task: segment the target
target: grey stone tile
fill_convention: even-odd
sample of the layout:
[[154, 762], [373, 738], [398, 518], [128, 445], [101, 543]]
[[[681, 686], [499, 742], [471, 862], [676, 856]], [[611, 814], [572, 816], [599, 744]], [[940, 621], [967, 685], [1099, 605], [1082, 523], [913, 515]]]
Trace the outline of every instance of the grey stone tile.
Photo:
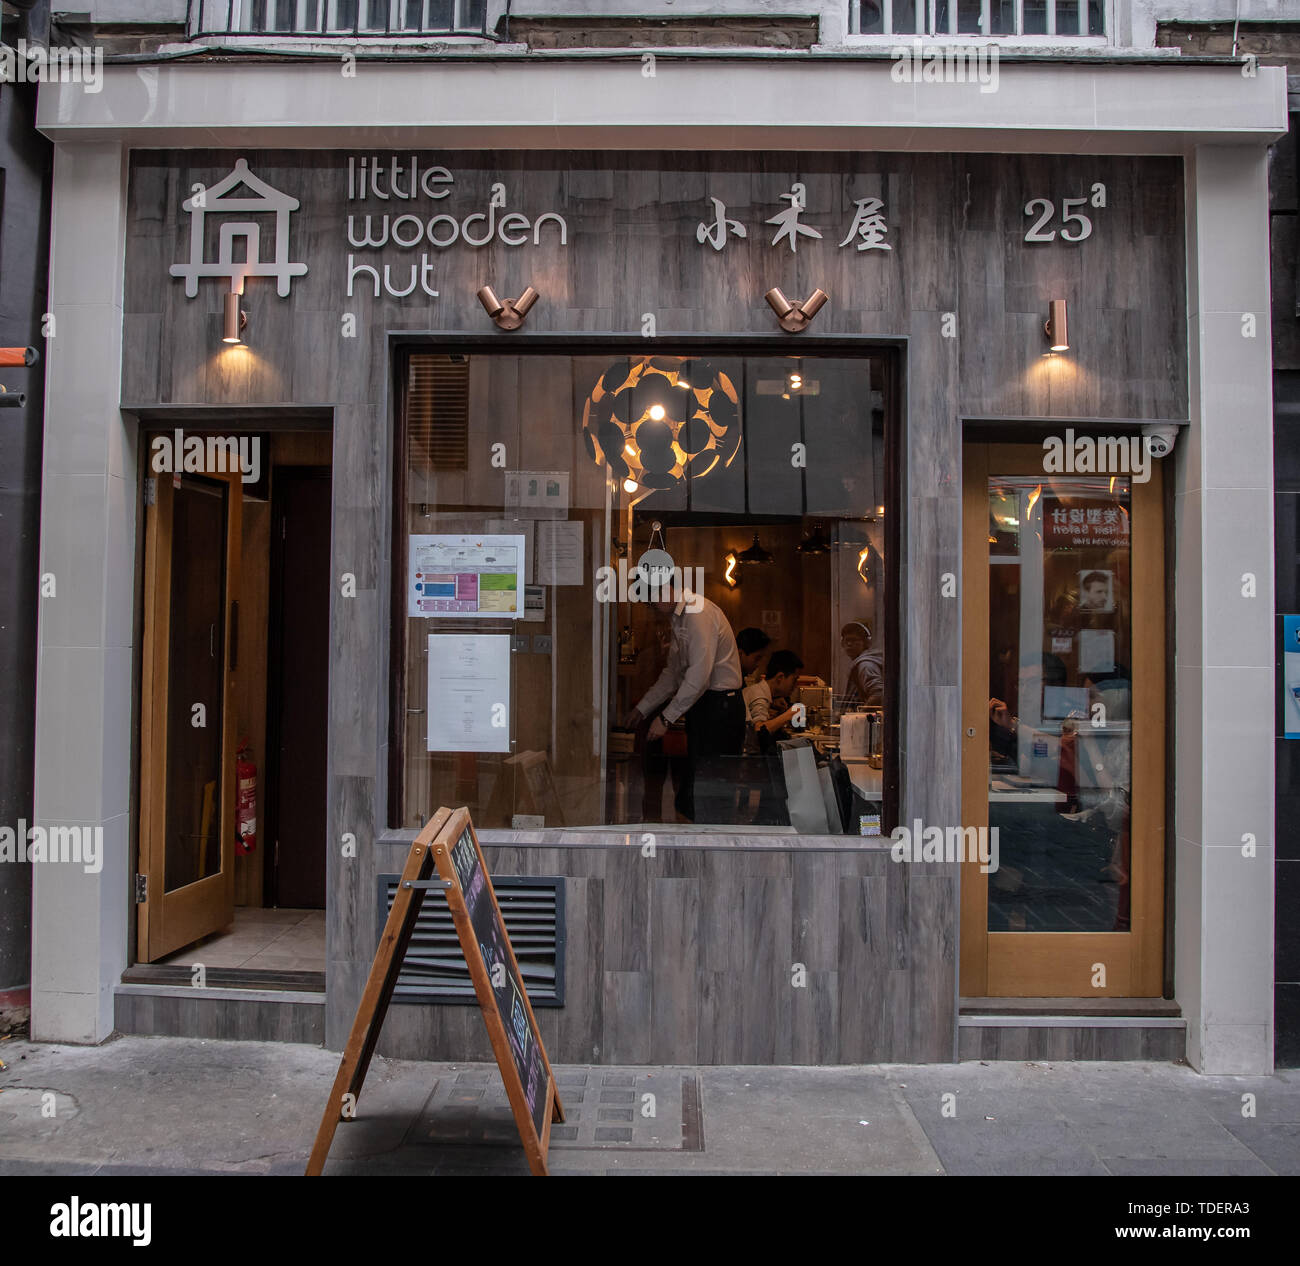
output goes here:
[[1017, 1124], [998, 1122], [948, 1120], [938, 1125], [926, 1123], [926, 1134], [947, 1173], [957, 1175], [1100, 1175], [1108, 1172], [1092, 1148], [1063, 1121], [1022, 1122]]
[[1175, 1158], [1107, 1159], [1104, 1163], [1107, 1171], [1118, 1176], [1264, 1176], [1273, 1172], [1255, 1157], [1241, 1159], [1195, 1159]]

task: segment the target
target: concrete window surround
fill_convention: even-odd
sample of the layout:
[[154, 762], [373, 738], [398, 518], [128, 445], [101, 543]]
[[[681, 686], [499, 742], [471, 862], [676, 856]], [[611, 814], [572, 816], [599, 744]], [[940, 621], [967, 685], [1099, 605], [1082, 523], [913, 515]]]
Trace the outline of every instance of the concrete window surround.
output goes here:
[[[1272, 1069], [1273, 774], [1272, 443], [1266, 147], [1286, 130], [1285, 72], [1265, 67], [1249, 80], [1230, 67], [1047, 67], [1004, 64], [1000, 92], [975, 99], [960, 84], [890, 95], [887, 68], [813, 63], [782, 69], [787, 92], [772, 94], [769, 65], [683, 63], [649, 81], [619, 64], [373, 69], [346, 92], [330, 67], [173, 66], [111, 67], [99, 95], [55, 84], [41, 89], [38, 125], [55, 143], [50, 300], [59, 332], [48, 344], [41, 571], [71, 578], [41, 609], [35, 820], [103, 826], [105, 863], [101, 876], [51, 866], [34, 876], [32, 1022], [38, 1040], [97, 1043], [113, 1029], [113, 991], [128, 960], [134, 561], [137, 504], [133, 428], [120, 411], [128, 148], [135, 146], [295, 146], [497, 145], [515, 148], [783, 148], [1181, 154], [1186, 174], [1191, 422], [1175, 453], [1177, 654], [1174, 677], [1176, 899], [1176, 993], [1188, 1026], [1188, 1059], [1204, 1073], [1261, 1075]], [[1242, 314], [1256, 314], [1255, 338], [1242, 337]], [[1241, 596], [1246, 571], [1256, 576], [1255, 597]], [[1244, 834], [1255, 836], [1256, 857], [1241, 856]]]

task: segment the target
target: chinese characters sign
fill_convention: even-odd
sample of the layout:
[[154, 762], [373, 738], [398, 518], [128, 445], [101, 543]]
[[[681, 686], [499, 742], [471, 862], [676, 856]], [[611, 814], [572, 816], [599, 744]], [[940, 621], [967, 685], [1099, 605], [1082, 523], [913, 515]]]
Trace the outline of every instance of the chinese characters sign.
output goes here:
[[[779, 196], [780, 200], [789, 204], [763, 222], [776, 227], [770, 243], [774, 247], [786, 243], [792, 253], [797, 253], [800, 239], [822, 240], [822, 231], [803, 221], [807, 211], [807, 190], [803, 183], [797, 182], [791, 185], [790, 191]], [[838, 245], [842, 248], [854, 244], [858, 252], [871, 250], [892, 251], [892, 245], [885, 239], [889, 229], [882, 198], [864, 197], [854, 200], [855, 213], [846, 236]], [[708, 243], [715, 251], [722, 252], [730, 237], [744, 238], [748, 236], [745, 224], [728, 216], [726, 204], [719, 198], [710, 196], [712, 222], [702, 220], [696, 228], [696, 240], [701, 244]]]
[[1130, 541], [1129, 515], [1125, 508], [1113, 501], [1090, 501], [1072, 500], [1068, 505], [1053, 497], [1043, 496], [1043, 543], [1046, 548], [1067, 548], [1096, 547], [1128, 549]]

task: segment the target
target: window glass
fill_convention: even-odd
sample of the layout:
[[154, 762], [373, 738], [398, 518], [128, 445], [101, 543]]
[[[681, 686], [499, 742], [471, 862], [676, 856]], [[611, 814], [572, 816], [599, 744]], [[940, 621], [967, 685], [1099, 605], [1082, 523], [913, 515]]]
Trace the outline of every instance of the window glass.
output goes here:
[[884, 32], [883, 6], [880, 0], [859, 0], [859, 34], [878, 34]]
[[853, 835], [880, 832], [892, 687], [887, 671], [887, 365], [883, 358], [442, 354], [418, 351], [404, 361], [394, 553], [394, 741], [390, 815], [395, 827], [422, 824], [440, 804], [468, 804], [480, 826], [590, 827], [644, 822]]

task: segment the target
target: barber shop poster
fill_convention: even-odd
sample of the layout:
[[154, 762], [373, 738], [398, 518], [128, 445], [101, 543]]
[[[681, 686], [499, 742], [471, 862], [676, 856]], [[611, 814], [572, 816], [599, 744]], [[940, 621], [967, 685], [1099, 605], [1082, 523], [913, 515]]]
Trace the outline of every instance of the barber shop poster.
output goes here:
[[1284, 736], [1289, 739], [1300, 739], [1300, 615], [1284, 615], [1283, 680], [1283, 722]]

